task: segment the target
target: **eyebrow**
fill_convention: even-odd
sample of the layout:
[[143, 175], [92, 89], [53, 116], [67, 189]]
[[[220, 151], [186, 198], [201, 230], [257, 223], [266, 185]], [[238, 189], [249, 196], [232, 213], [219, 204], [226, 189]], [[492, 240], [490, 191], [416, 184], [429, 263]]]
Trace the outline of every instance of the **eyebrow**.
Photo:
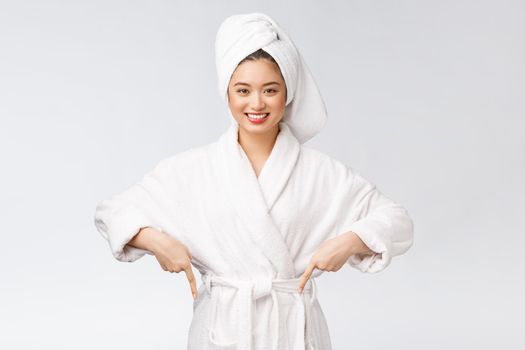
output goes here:
[[[263, 84], [263, 86], [265, 86], [274, 84], [281, 85], [277, 82], [274, 81], [270, 82]], [[251, 86], [249, 84], [242, 82], [238, 82], [234, 84], [234, 86], [241, 85]]]

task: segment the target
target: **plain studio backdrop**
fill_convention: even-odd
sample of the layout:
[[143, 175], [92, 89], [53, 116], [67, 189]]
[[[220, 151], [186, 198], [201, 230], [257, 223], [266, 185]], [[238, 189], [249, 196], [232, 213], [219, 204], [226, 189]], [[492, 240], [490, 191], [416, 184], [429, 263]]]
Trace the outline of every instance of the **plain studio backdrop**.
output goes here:
[[164, 272], [152, 255], [130, 264], [116, 261], [93, 224], [96, 203], [133, 185], [161, 159], [190, 148], [215, 141], [228, 127], [227, 106], [218, 95], [214, 56], [214, 38], [221, 21], [233, 14], [264, 11], [289, 31], [316, 79], [327, 106], [330, 120], [324, 130], [305, 145], [318, 149], [360, 171], [384, 193], [406, 207], [415, 222], [415, 242], [411, 249], [378, 274], [364, 274], [346, 265], [340, 271], [325, 273], [318, 279], [319, 299], [330, 328], [334, 349], [523, 349], [525, 345], [524, 300], [525, 290], [523, 252], [525, 228], [523, 199], [525, 195], [525, 4], [521, 1], [193, 1], [0, 1], [0, 212], [1, 220], [0, 349], [152, 349], [185, 349], [192, 312], [192, 299], [186, 275]]

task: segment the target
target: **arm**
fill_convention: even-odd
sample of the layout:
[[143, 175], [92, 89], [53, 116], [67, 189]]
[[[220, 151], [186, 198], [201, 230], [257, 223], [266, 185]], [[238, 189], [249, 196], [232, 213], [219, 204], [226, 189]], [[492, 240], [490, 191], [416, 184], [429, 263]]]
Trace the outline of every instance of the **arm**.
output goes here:
[[357, 234], [351, 231], [349, 231], [341, 235], [341, 239], [344, 239], [344, 244], [347, 248], [351, 256], [352, 255], [356, 255], [360, 256], [371, 255], [376, 253], [370, 249]]
[[[169, 173], [169, 167], [166, 160], [160, 162], [152, 171], [147, 174], [138, 182], [124, 191], [98, 203], [95, 213], [95, 226], [99, 232], [108, 242], [115, 258], [120, 261], [132, 262], [147, 254], [152, 255], [150, 240], [144, 235], [134, 238], [142, 228], [151, 227], [161, 232], [166, 219], [164, 203], [168, 203], [167, 192], [165, 186]], [[134, 239], [133, 244], [128, 243]]]
[[[373, 273], [381, 271], [389, 265], [393, 257], [404, 253], [413, 245], [413, 222], [404, 208], [384, 195], [371, 183], [355, 172], [350, 193], [352, 203], [349, 212], [355, 218], [347, 233], [351, 238], [355, 234], [362, 242], [355, 243], [358, 251], [348, 259], [348, 264], [364, 272]], [[362, 247], [363, 243], [367, 248]]]
[[151, 227], [143, 227], [127, 244], [130, 246], [151, 252], [155, 251], [155, 246], [157, 245], [163, 234], [155, 229]]
[[301, 294], [304, 287], [315, 269], [326, 271], [338, 271], [346, 263], [364, 272], [373, 273], [383, 270], [390, 262], [392, 257], [403, 253], [413, 244], [413, 223], [405, 209], [385, 196], [372, 184], [357, 174], [354, 174], [351, 168], [347, 168], [345, 176], [336, 195], [345, 197], [342, 206], [345, 216], [347, 231], [343, 233], [325, 241], [318, 247], [301, 277], [298, 290]]

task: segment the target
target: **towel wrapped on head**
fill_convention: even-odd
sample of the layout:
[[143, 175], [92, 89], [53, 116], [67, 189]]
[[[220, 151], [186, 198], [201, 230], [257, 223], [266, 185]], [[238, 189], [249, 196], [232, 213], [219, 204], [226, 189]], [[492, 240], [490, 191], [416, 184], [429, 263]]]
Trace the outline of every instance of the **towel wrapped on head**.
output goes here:
[[[285, 82], [287, 90], [286, 108], [282, 121], [288, 125], [296, 138], [303, 144], [318, 133], [325, 125], [327, 118], [326, 106], [312, 75], [301, 55], [288, 34], [271, 18], [267, 15], [262, 13], [250, 13], [230, 16], [223, 21], [218, 30], [215, 43], [216, 64], [218, 79], [218, 87], [222, 98], [228, 104], [228, 86], [233, 73], [240, 62], [246, 57], [257, 50], [262, 49], [272, 56], [277, 63]], [[230, 112], [232, 123], [236, 122]]]

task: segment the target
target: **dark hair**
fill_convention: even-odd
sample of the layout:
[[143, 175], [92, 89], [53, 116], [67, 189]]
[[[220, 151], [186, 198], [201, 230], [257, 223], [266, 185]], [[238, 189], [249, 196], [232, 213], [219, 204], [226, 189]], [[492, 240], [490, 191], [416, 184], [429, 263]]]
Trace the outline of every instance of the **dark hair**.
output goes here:
[[252, 53], [239, 62], [238, 66], [239, 65], [247, 61], [255, 61], [261, 59], [266, 59], [272, 62], [279, 68], [278, 64], [272, 56], [262, 49], [258, 49], [258, 50]]

